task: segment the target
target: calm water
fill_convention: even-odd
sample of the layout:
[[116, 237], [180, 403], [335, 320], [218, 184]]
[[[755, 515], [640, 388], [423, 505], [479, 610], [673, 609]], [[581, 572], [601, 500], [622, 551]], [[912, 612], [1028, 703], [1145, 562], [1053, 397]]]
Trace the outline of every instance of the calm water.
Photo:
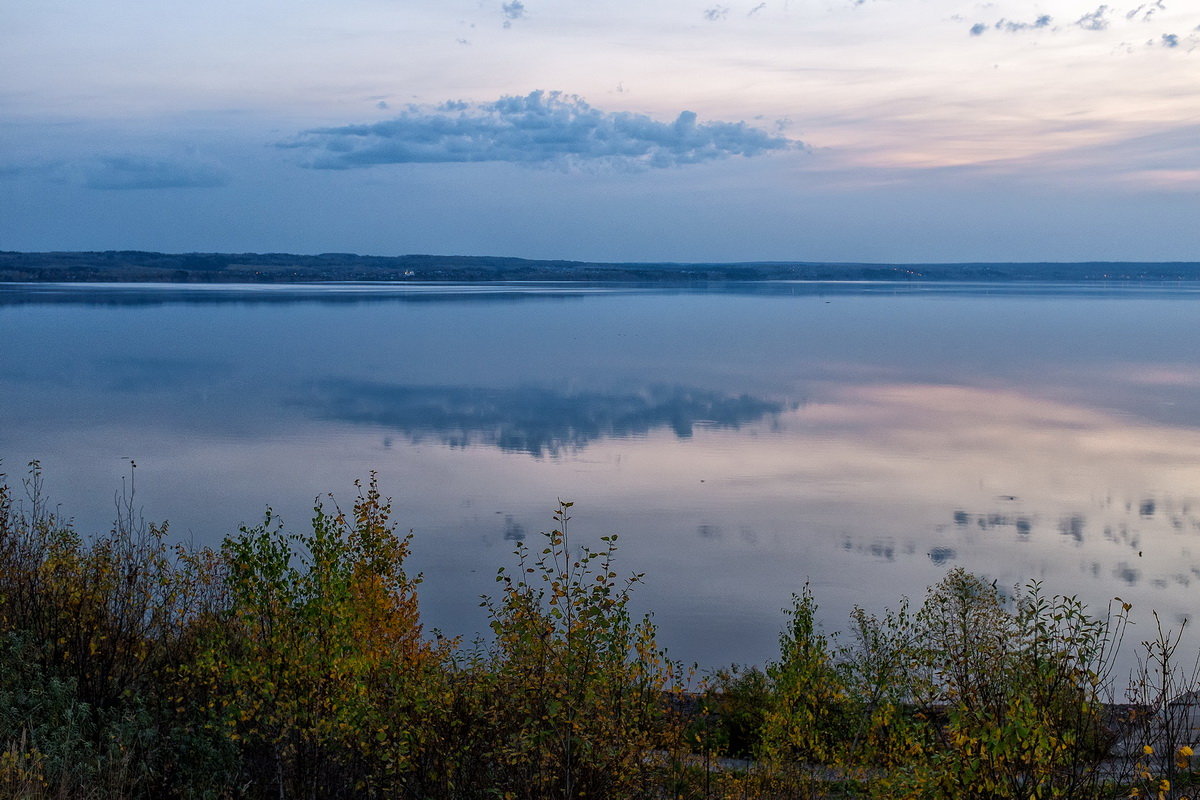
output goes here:
[[272, 506], [294, 528], [306, 525], [314, 497], [331, 490], [349, 505], [353, 480], [375, 469], [402, 525], [416, 531], [414, 566], [424, 571], [423, 610], [429, 624], [468, 635], [482, 627], [477, 596], [493, 590], [496, 567], [510, 563], [514, 541], [548, 529], [557, 497], [576, 501], [571, 528], [578, 541], [619, 532], [625, 570], [646, 572], [637, 607], [652, 610], [673, 656], [710, 665], [771, 659], [790, 594], [810, 580], [828, 629], [840, 626], [854, 603], [875, 609], [921, 593], [955, 564], [1011, 584], [1032, 578], [1101, 606], [1115, 594], [1133, 602], [1145, 636], [1151, 607], [1173, 625], [1192, 611], [1200, 582], [1200, 287], [1188, 285], [1126, 287], [770, 284], [685, 291], [565, 285], [244, 287], [0, 286], [0, 458], [12, 481], [34, 457], [45, 465], [48, 489], [83, 529], [105, 529], [113, 517], [113, 496], [136, 459], [137, 499], [150, 519], [169, 518], [173, 535], [211, 544]]

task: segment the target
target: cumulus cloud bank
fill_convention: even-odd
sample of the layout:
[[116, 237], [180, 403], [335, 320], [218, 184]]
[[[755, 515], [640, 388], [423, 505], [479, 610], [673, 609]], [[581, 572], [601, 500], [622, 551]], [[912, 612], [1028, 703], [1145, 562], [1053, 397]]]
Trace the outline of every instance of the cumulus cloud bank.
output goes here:
[[525, 96], [506, 96], [489, 103], [448, 102], [432, 109], [412, 106], [395, 119], [375, 123], [314, 129], [278, 146], [306, 151], [304, 166], [321, 169], [350, 169], [385, 164], [422, 163], [506, 162], [550, 166], [579, 166], [590, 164], [620, 167], [658, 168], [705, 162], [737, 155], [747, 157], [804, 147], [799, 141], [771, 134], [739, 122], [698, 122], [696, 113], [683, 110], [672, 123], [659, 122], [643, 114], [601, 111], [577, 96], [554, 92], [535, 91]]

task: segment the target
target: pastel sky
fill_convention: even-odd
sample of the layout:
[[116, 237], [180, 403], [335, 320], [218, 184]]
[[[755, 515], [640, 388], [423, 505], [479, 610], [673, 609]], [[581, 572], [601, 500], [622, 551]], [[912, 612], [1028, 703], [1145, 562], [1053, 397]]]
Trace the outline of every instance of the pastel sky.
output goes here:
[[0, 5], [0, 250], [108, 249], [466, 254], [621, 261], [826, 260], [830, 261], [1111, 260], [1200, 260], [1200, 5], [1192, 0], [996, 0], [205, 0], [17, 0]]

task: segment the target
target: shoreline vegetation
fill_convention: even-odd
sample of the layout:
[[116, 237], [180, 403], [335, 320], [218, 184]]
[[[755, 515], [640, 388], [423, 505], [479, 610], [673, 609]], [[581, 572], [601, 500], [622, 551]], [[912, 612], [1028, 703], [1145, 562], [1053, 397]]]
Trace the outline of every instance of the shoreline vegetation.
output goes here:
[[181, 283], [277, 283], [347, 281], [479, 282], [492, 281], [562, 281], [674, 283], [785, 280], [834, 281], [953, 281], [986, 282], [1031, 281], [1069, 282], [1200, 281], [1200, 262], [1073, 262], [1011, 263], [997, 262], [896, 264], [787, 261], [720, 263], [615, 263], [480, 256], [405, 255], [383, 256], [331, 253], [317, 255], [196, 253], [174, 254], [141, 251], [23, 252], [0, 251], [0, 282], [158, 282]]
[[268, 510], [262, 523], [230, 534], [213, 550], [172, 543], [168, 526], [145, 522], [134, 503], [132, 471], [110, 532], [85, 537], [48, 501], [37, 462], [19, 482], [0, 481], [0, 796], [28, 798], [614, 798], [890, 798], [1064, 799], [1196, 797], [1200, 782], [1195, 755], [1200, 696], [1194, 654], [1178, 652], [1181, 632], [1162, 628], [1136, 646], [1141, 667], [1127, 684], [1112, 673], [1130, 624], [1131, 606], [1118, 599], [1098, 615], [1071, 597], [1046, 594], [1037, 581], [1008, 592], [979, 576], [954, 568], [918, 602], [877, 611], [855, 609], [844, 631], [827, 634], [817, 624], [817, 601], [805, 585], [782, 616], [779, 657], [762, 668], [727, 667], [706, 673], [671, 660], [658, 644], [653, 620], [633, 618], [626, 603], [642, 576], [622, 573], [616, 536], [602, 537], [594, 550], [570, 540], [570, 503], [560, 501], [538, 545], [519, 544], [491, 594], [480, 599], [491, 627], [489, 638], [465, 642], [422, 628], [418, 599], [422, 578], [405, 570], [414, 535], [398, 533], [373, 475], [344, 510], [331, 495], [317, 501], [310, 531], [285, 531]]

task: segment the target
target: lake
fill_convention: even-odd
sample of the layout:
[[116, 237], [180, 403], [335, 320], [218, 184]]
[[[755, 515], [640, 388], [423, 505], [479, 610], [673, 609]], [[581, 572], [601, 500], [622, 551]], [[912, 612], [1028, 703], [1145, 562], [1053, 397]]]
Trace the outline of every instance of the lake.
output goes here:
[[874, 611], [921, 594], [955, 565], [984, 574], [1005, 586], [1038, 578], [1050, 592], [1077, 594], [1099, 610], [1115, 595], [1135, 604], [1136, 639], [1151, 636], [1151, 608], [1172, 626], [1191, 615], [1200, 578], [1200, 285], [894, 284], [771, 283], [679, 288], [571, 284], [206, 286], [0, 284], [0, 467], [15, 484], [32, 458], [42, 461], [50, 494], [83, 531], [108, 529], [115, 499], [136, 460], [136, 499], [149, 520], [169, 519], [172, 536], [206, 545], [260, 518], [268, 504], [294, 529], [306, 526], [315, 497], [329, 491], [350, 506], [354, 481], [376, 471], [401, 527], [415, 530], [413, 568], [423, 571], [422, 610], [426, 624], [467, 636], [484, 627], [477, 597], [491, 591], [517, 540], [535, 543], [560, 499], [575, 501], [570, 530], [576, 544], [620, 534], [619, 569], [647, 574], [634, 596], [638, 610], [652, 610], [672, 657], [711, 666], [772, 659], [791, 594], [810, 582], [826, 629], [840, 628], [855, 603]]

